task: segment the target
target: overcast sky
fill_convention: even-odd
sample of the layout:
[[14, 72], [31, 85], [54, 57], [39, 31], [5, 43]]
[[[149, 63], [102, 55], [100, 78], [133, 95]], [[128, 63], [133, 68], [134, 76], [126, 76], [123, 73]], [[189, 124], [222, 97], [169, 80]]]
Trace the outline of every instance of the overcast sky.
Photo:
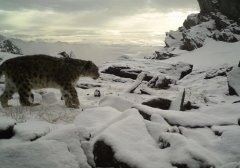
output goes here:
[[38, 39], [60, 41], [92, 43], [108, 43], [112, 44], [125, 43], [147, 44], [154, 45], [162, 43], [165, 32], [169, 30], [176, 30], [182, 23], [188, 14], [199, 11], [197, 0], [0, 0], [0, 34], [29, 40]]

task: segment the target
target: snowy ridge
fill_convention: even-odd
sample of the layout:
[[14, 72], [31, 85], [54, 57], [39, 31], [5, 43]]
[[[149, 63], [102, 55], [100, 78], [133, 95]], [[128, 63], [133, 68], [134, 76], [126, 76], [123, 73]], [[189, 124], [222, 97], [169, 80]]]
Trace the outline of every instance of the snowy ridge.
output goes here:
[[[110, 67], [129, 67], [128, 72], [140, 74], [138, 79], [121, 77], [112, 74], [102, 73], [99, 79], [95, 81], [87, 78], [82, 78], [78, 81], [77, 90], [82, 109], [70, 109], [65, 107], [59, 91], [55, 89], [48, 89], [34, 90], [34, 102], [42, 104], [34, 107], [20, 107], [19, 98], [16, 93], [9, 103], [14, 107], [0, 108], [0, 157], [1, 165], [5, 168], [22, 168], [43, 167], [54, 168], [59, 167], [80, 168], [102, 167], [153, 168], [168, 168], [181, 167], [194, 168], [205, 167], [234, 168], [240, 165], [240, 146], [239, 142], [240, 130], [239, 96], [229, 94], [228, 82], [233, 80], [238, 83], [239, 79], [235, 78], [235, 71], [239, 69], [237, 65], [239, 61], [239, 43], [229, 43], [207, 40], [202, 48], [189, 52], [184, 53], [179, 57], [163, 61], [140, 59], [126, 57], [106, 63], [101, 67], [101, 71]], [[174, 82], [168, 83], [168, 87], [159, 88], [150, 86], [145, 77], [158, 76], [158, 83], [163, 79], [162, 75], [173, 78]], [[142, 103], [151, 100], [173, 102], [175, 110], [155, 108]], [[175, 66], [179, 60], [193, 64], [193, 70], [182, 78], [177, 68], [184, 69], [187, 63]], [[3, 60], [18, 56], [13, 54], [0, 53]], [[178, 111], [182, 97], [182, 93], [185, 88], [185, 97], [183, 103], [183, 111]], [[100, 90], [101, 96], [96, 98], [94, 95], [95, 90]], [[1, 93], [4, 86], [4, 79], [0, 85]], [[232, 85], [235, 90], [239, 89], [239, 85]], [[234, 75], [228, 77], [232, 72]]]

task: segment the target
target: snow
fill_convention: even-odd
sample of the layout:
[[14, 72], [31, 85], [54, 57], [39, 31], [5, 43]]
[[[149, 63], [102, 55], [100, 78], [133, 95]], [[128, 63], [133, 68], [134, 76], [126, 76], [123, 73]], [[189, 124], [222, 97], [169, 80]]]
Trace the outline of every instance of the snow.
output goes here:
[[93, 134], [98, 130], [102, 128], [106, 123], [110, 123], [112, 120], [117, 118], [122, 113], [117, 110], [111, 107], [106, 106], [104, 107], [92, 108], [84, 110], [84, 111], [79, 114], [76, 118], [74, 122], [75, 125], [80, 126], [86, 128]]
[[16, 121], [13, 119], [9, 117], [1, 116], [0, 119], [0, 131], [3, 130], [5, 130], [11, 126], [15, 125]]
[[[160, 115], [173, 125], [179, 125], [187, 127], [203, 127], [215, 125], [234, 125], [238, 122], [236, 117], [240, 117], [238, 113], [234, 116], [226, 117], [222, 117], [217, 115], [211, 114], [212, 109], [204, 111], [205, 112], [184, 112], [169, 110], [165, 110], [157, 109], [142, 105], [135, 105], [134, 107], [141, 111], [142, 111], [149, 115], [155, 114], [159, 114]], [[221, 112], [226, 114], [224, 116], [229, 112], [228, 111], [221, 111]], [[235, 105], [239, 108], [240, 108], [239, 104]]]
[[[166, 89], [149, 88], [148, 81], [123, 78], [108, 74], [102, 74], [98, 80], [94, 80], [87, 78], [82, 78], [78, 81], [78, 85], [90, 86], [84, 89], [76, 87], [81, 105], [80, 109], [74, 109], [66, 108], [63, 101], [59, 90], [50, 88], [33, 91], [34, 95], [34, 101], [41, 104], [34, 107], [20, 107], [18, 94], [14, 94], [9, 103], [13, 107], [5, 108], [0, 108], [0, 130], [4, 130], [11, 125], [15, 133], [10, 139], [0, 139], [0, 167], [8, 168], [57, 167], [71, 168], [80, 167], [84, 168], [99, 167], [99, 165], [95, 165], [94, 146], [97, 141], [103, 141], [113, 149], [115, 161], [137, 168], [170, 168], [184, 166], [194, 168], [204, 167], [235, 168], [240, 166], [240, 145], [239, 141], [240, 131], [239, 123], [240, 115], [240, 103], [232, 103], [240, 100], [238, 96], [228, 94], [228, 82], [237, 81], [234, 88], [239, 88], [237, 65], [239, 61], [239, 43], [230, 43], [218, 42], [208, 39], [203, 47], [191, 52], [183, 52], [181, 56], [162, 61], [136, 58], [125, 55], [115, 61], [108, 62], [100, 67], [101, 70], [113, 65], [129, 66], [134, 70], [139, 69], [154, 76], [164, 75], [173, 77], [175, 81]], [[156, 98], [163, 98], [175, 101], [170, 110], [163, 110], [146, 106], [141, 103]], [[173, 65], [167, 63], [175, 63], [181, 61], [193, 64], [193, 71], [179, 81], [180, 71], [172, 71]], [[185, 90], [185, 103], [189, 102], [200, 108], [184, 111], [179, 111], [183, 90]], [[0, 53], [0, 58], [7, 59], [18, 56], [12, 54]], [[141, 83], [132, 94], [125, 91], [128, 89], [134, 87]], [[98, 89], [101, 93], [101, 97], [94, 97], [94, 93]], [[1, 95], [5, 84], [0, 82], [0, 89]], [[144, 113], [149, 116], [146, 120], [140, 115]], [[234, 67], [233, 71], [227, 72], [228, 67]], [[148, 94], [142, 94], [140, 90], [147, 90]], [[226, 75], [218, 75], [218, 73], [227, 71]], [[212, 77], [206, 80], [206, 76]]]
[[69, 125], [62, 128], [57, 129], [57, 130], [50, 133], [42, 138], [41, 137], [41, 141], [44, 140], [55, 140], [59, 142], [62, 142], [66, 144], [69, 152], [75, 156], [75, 159], [78, 163], [80, 168], [90, 168], [89, 164], [87, 162], [87, 158], [84, 153], [84, 151], [81, 147], [81, 145], [82, 141], [86, 141], [85, 140], [90, 138], [90, 134], [89, 133], [86, 129], [79, 127], [77, 127], [73, 125]]
[[240, 58], [238, 53], [240, 52], [240, 42], [232, 43], [231, 43], [216, 41], [212, 39], [209, 38], [205, 40], [204, 45], [203, 47], [197, 49], [192, 52], [188, 52], [178, 57], [174, 57], [163, 61], [163, 62], [170, 63], [175, 63], [181, 61], [189, 63], [194, 65], [194, 69], [195, 68], [214, 67], [215, 66], [224, 64], [235, 65], [239, 62]]
[[120, 111], [124, 111], [132, 107], [134, 103], [127, 100], [123, 97], [114, 95], [110, 95], [106, 96], [99, 101], [99, 106], [110, 106]]
[[50, 132], [53, 126], [50, 123], [42, 121], [28, 121], [26, 122], [17, 124], [14, 128], [15, 136], [14, 138], [21, 139], [23, 141], [32, 141], [43, 136], [44, 136]]
[[39, 168], [45, 167], [52, 168], [78, 168], [78, 165], [73, 155], [69, 152], [67, 146], [63, 143], [62, 143], [55, 141], [39, 141], [37, 142], [26, 142], [22, 144], [13, 144], [10, 146], [0, 146], [0, 153], [1, 167], [8, 168], [15, 168], [13, 167], [22, 168], [34, 168], [32, 167]]

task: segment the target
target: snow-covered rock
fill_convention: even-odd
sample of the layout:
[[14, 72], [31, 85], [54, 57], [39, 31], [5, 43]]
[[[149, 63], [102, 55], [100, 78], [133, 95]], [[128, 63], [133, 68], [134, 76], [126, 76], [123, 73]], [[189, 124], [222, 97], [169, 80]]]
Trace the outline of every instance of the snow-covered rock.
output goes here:
[[154, 77], [149, 81], [148, 86], [152, 88], [165, 89], [169, 88], [169, 84], [173, 83], [172, 82], [171, 79], [168, 78], [162, 75], [157, 75], [159, 76]]
[[121, 77], [126, 78], [136, 79], [139, 74], [143, 72], [147, 73], [147, 74], [144, 78], [144, 80], [149, 81], [154, 77], [156, 77], [160, 75], [162, 76], [166, 76], [171, 79], [173, 80], [177, 80], [181, 79], [192, 71], [193, 65], [187, 63], [181, 62], [180, 62], [173, 64], [167, 64], [163, 63], [160, 61], [155, 61], [143, 59], [137, 59], [133, 62], [128, 60], [124, 60], [120, 62], [119, 61], [115, 61], [109, 62], [105, 64], [101, 67], [101, 71], [102, 73], [111, 74]]
[[15, 45], [13, 44], [11, 40], [7, 39], [5, 39], [1, 41], [0, 39], [0, 51], [2, 52], [6, 52], [14, 54], [21, 55], [22, 53], [21, 49], [20, 49]]
[[13, 119], [9, 117], [5, 117], [1, 116], [0, 119], [0, 139], [6, 139], [11, 138], [14, 134], [14, 133], [13, 129], [16, 123], [17, 122]]
[[54, 140], [58, 142], [64, 143], [67, 147], [68, 151], [73, 155], [74, 155], [75, 160], [78, 162], [79, 167], [84, 168], [91, 168], [91, 167], [88, 163], [87, 158], [81, 146], [82, 141], [85, 141], [90, 139], [90, 133], [85, 129], [81, 127], [77, 127], [73, 125], [69, 125], [64, 127], [53, 131], [47, 135], [41, 138], [40, 140]]
[[51, 168], [79, 168], [78, 163], [76, 160], [74, 155], [69, 152], [67, 145], [61, 142], [56, 141], [52, 140], [46, 140], [48, 141], [43, 141], [27, 142], [18, 144], [14, 144], [7, 146], [0, 146], [0, 155], [1, 167], [8, 168], [44, 168], [42, 167]]
[[121, 112], [117, 110], [114, 108], [107, 106], [104, 107], [92, 108], [82, 111], [76, 118], [74, 122], [75, 125], [79, 127], [83, 127], [90, 131], [91, 135], [93, 136], [99, 131], [110, 124], [111, 124], [112, 121], [117, 118], [121, 115]]
[[99, 101], [99, 105], [102, 106], [109, 106], [114, 108], [120, 111], [124, 111], [132, 107], [133, 106], [133, 102], [126, 100], [124, 97], [112, 95], [107, 95], [109, 96], [106, 96]]
[[237, 67], [233, 69], [228, 75], [228, 80], [229, 94], [231, 95], [235, 95], [235, 94], [239, 96], [240, 96], [240, 67]]
[[231, 42], [229, 43], [240, 41], [240, 27], [238, 19], [240, 15], [238, 9], [240, 5], [236, 0], [229, 2], [226, 0], [198, 0], [201, 9], [200, 13], [196, 14], [190, 14], [184, 22], [182, 27], [179, 27], [178, 30], [166, 33], [165, 43], [165, 47], [159, 51], [156, 51], [152, 57], [154, 59], [160, 59], [160, 60], [178, 56], [179, 54], [179, 50], [185, 50], [190, 51], [194, 50], [203, 46], [206, 39], [211, 38], [218, 41]]
[[14, 128], [15, 136], [13, 137], [21, 140], [24, 141], [34, 141], [43, 136], [44, 136], [50, 132], [52, 127], [53, 127], [51, 123], [40, 121], [29, 121], [22, 123], [18, 123]]

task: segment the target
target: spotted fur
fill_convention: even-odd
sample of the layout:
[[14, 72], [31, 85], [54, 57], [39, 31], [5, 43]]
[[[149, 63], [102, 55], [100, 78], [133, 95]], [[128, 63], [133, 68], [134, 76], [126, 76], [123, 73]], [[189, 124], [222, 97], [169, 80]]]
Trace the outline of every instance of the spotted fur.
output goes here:
[[58, 58], [45, 55], [33, 55], [31, 56], [25, 56], [13, 58], [6, 61], [0, 66], [0, 75], [5, 75], [5, 89], [3, 93], [0, 98], [1, 103], [3, 108], [8, 106], [8, 100], [12, 98], [12, 95], [17, 91], [20, 97], [20, 101], [21, 105], [26, 106], [32, 106], [36, 105], [29, 100], [32, 99], [31, 89], [50, 88], [59, 88], [65, 101], [65, 106], [73, 108], [78, 108], [80, 104], [76, 90], [75, 85], [78, 80], [80, 76], [86, 76], [91, 77], [95, 79], [99, 77], [98, 67], [92, 62], [83, 60], [68, 58]]

